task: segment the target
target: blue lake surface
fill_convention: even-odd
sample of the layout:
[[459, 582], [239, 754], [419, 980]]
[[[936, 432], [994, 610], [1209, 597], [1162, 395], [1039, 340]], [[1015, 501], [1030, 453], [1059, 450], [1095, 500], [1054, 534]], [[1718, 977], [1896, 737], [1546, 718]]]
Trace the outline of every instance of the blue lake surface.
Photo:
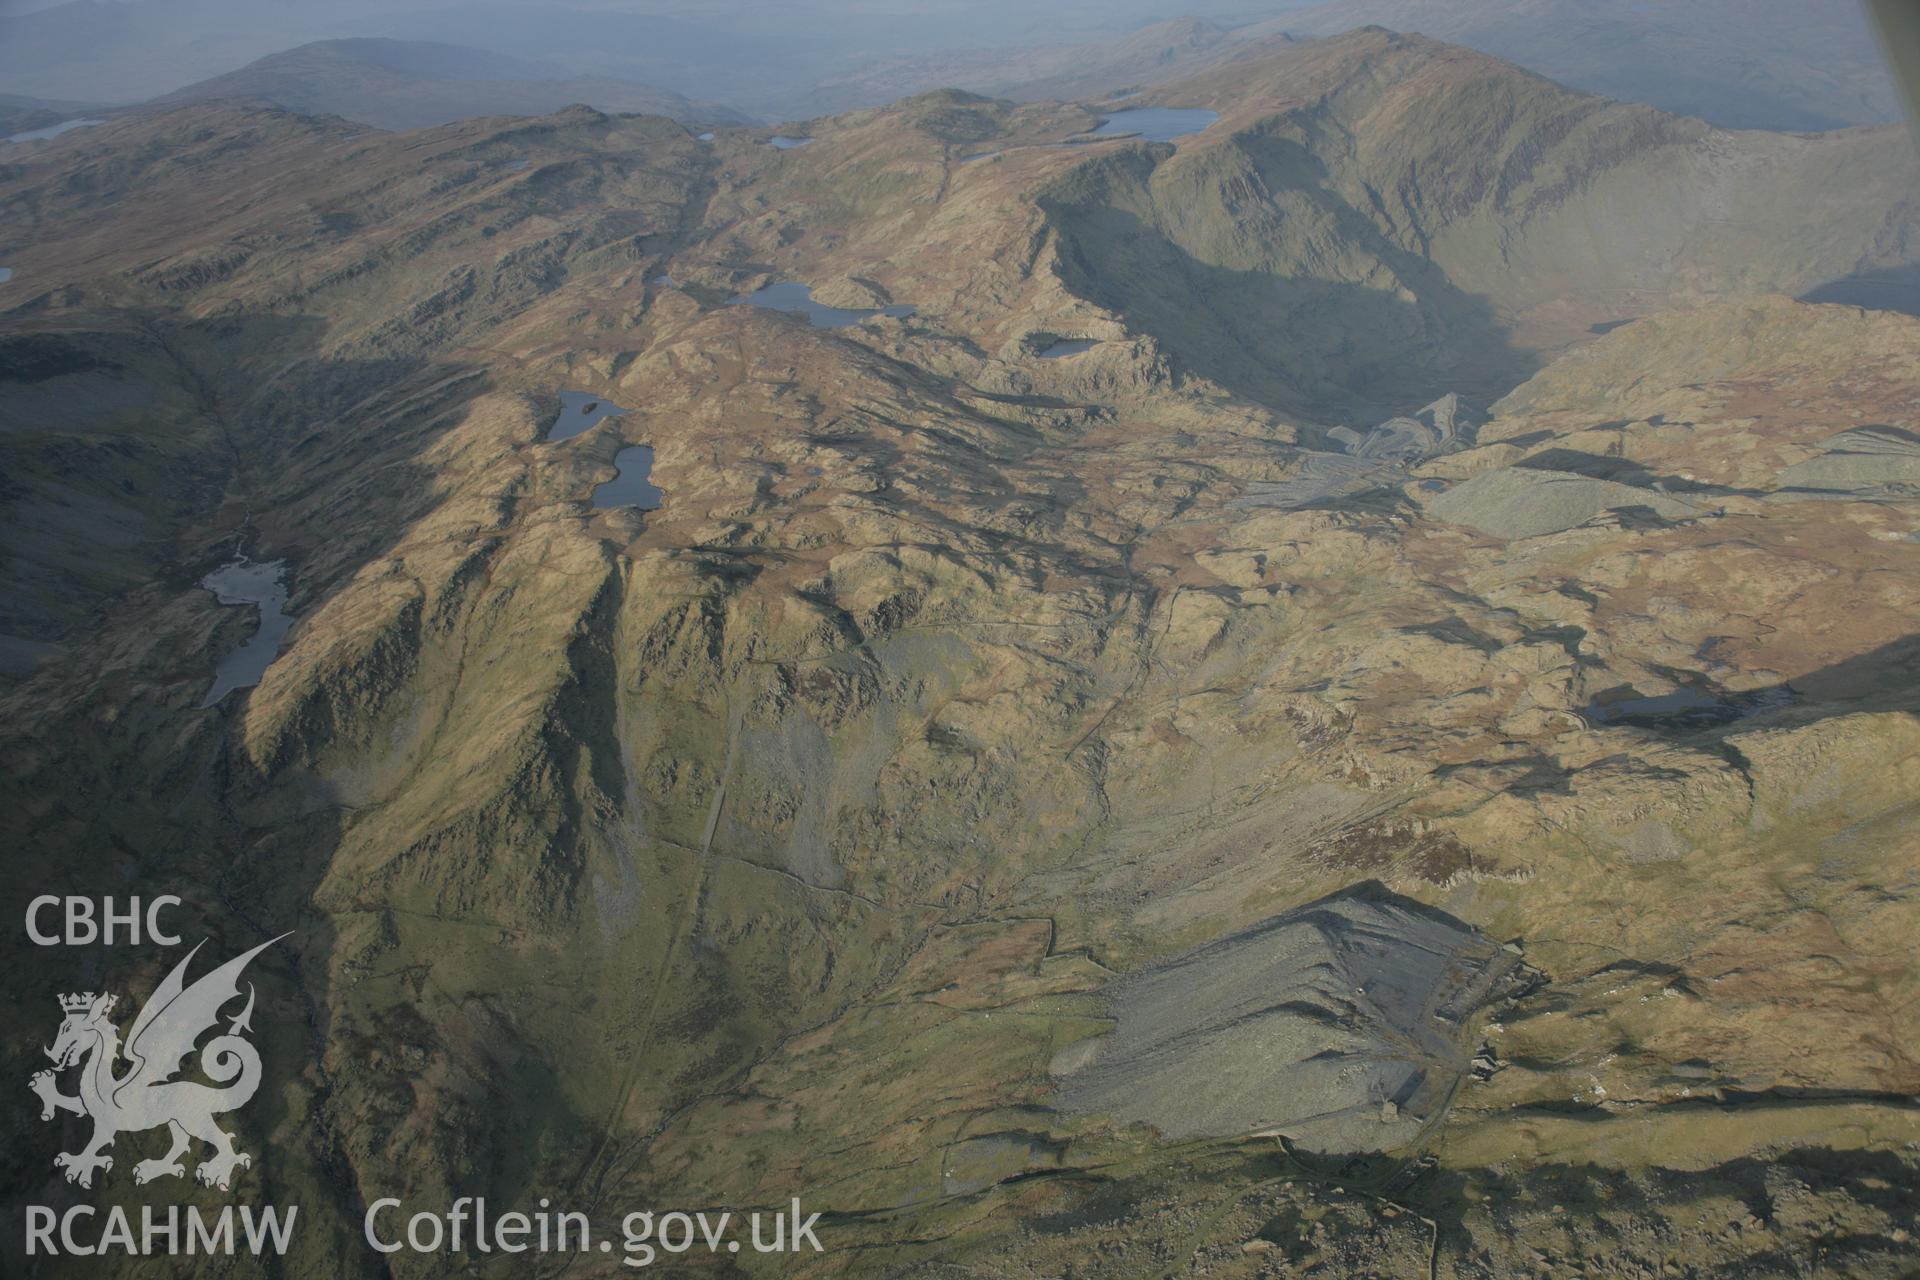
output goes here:
[[768, 139], [769, 145], [782, 150], [799, 148], [809, 144], [815, 140], [811, 137], [793, 137], [781, 135], [776, 135]]
[[601, 421], [625, 412], [623, 408], [589, 393], [574, 391], [563, 391], [559, 393], [561, 409], [546, 439], [550, 442], [568, 439], [583, 433]]
[[11, 268], [0, 267], [0, 283], [4, 283], [11, 279], [13, 272]]
[[222, 658], [217, 667], [213, 685], [199, 705], [210, 708], [235, 689], [255, 687], [277, 655], [294, 619], [284, 611], [288, 597], [284, 562], [277, 561], [255, 564], [242, 556], [204, 577], [199, 585], [212, 592], [222, 606], [257, 606], [260, 621], [253, 635]]
[[1136, 135], [1148, 141], [1167, 142], [1204, 131], [1219, 119], [1219, 112], [1204, 109], [1150, 107], [1114, 112], [1093, 132], [1096, 137]]
[[805, 314], [814, 328], [837, 328], [850, 326], [876, 315], [902, 318], [913, 315], [916, 309], [910, 305], [897, 304], [877, 309], [854, 309], [833, 307], [812, 300], [810, 286], [795, 282], [782, 282], [731, 300], [729, 305], [749, 305], [776, 311]]
[[647, 510], [658, 509], [662, 504], [665, 492], [649, 481], [654, 452], [651, 446], [641, 445], [622, 448], [614, 459], [618, 472], [615, 478], [596, 486], [591, 498], [591, 506], [602, 509], [629, 506]]
[[1086, 339], [1063, 339], [1055, 342], [1039, 353], [1042, 359], [1058, 359], [1075, 355], [1091, 350], [1099, 344], [1098, 340]]
[[23, 132], [7, 137], [4, 141], [18, 143], [50, 139], [75, 129], [102, 124], [104, 120], [92, 118], [81, 118], [61, 122], [57, 124]]
[[1666, 694], [1591, 701], [1580, 713], [1589, 723], [1654, 728], [1710, 727], [1793, 704], [1797, 695], [1789, 686], [1782, 687], [1718, 697], [1698, 689], [1683, 687]]

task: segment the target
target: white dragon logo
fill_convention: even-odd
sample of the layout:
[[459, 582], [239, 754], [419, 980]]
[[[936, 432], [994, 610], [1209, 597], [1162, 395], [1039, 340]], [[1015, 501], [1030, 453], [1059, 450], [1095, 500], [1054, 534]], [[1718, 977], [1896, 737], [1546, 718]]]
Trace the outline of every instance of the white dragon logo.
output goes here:
[[[36, 1073], [28, 1083], [43, 1103], [42, 1120], [64, 1111], [93, 1118], [93, 1134], [81, 1151], [56, 1155], [53, 1162], [69, 1181], [90, 1188], [96, 1170], [110, 1172], [114, 1160], [106, 1153], [119, 1134], [167, 1126], [173, 1145], [164, 1157], [139, 1161], [134, 1170], [136, 1184], [186, 1173], [181, 1160], [195, 1137], [216, 1149], [194, 1171], [199, 1182], [226, 1191], [236, 1170], [250, 1166], [252, 1160], [214, 1120], [215, 1113], [233, 1111], [250, 1100], [262, 1079], [259, 1053], [241, 1034], [249, 1031], [255, 996], [249, 983], [245, 1008], [230, 1020], [227, 1032], [208, 1041], [197, 1058], [201, 1071], [214, 1085], [176, 1079], [201, 1036], [218, 1023], [220, 1008], [239, 996], [238, 979], [245, 966], [278, 937], [241, 955], [186, 986], [185, 971], [200, 947], [196, 945], [159, 985], [129, 1029], [124, 1048], [110, 1016], [119, 997], [89, 993], [60, 996], [65, 1017], [53, 1046], [46, 1050], [55, 1068]], [[80, 1065], [78, 1095], [59, 1093], [55, 1073]], [[114, 1075], [115, 1062], [123, 1056], [131, 1066], [123, 1075]]]

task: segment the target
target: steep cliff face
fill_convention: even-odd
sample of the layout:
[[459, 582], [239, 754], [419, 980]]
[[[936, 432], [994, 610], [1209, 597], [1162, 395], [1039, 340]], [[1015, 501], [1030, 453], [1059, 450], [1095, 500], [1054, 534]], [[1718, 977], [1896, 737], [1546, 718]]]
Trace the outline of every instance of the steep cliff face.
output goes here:
[[1894, 128], [1802, 137], [1734, 131], [1579, 94], [1469, 51], [1377, 30], [1238, 62], [1155, 90], [1139, 102], [1214, 107], [1222, 120], [1172, 152], [1138, 149], [1077, 168], [1042, 197], [1063, 235], [1062, 265], [1075, 292], [1136, 317], [1182, 367], [1261, 400], [1309, 414], [1386, 414], [1442, 385], [1493, 398], [1596, 326], [1669, 306], [1757, 292], [1797, 292], [1904, 262], [1914, 235], [1916, 166], [1904, 133]]
[[[1144, 1239], [1152, 1256], [1259, 1265], [1263, 1224], [1332, 1215], [1321, 1268], [1378, 1265], [1434, 1238], [1322, 1184], [1365, 1187], [1444, 1225], [1442, 1248], [1501, 1274], [1568, 1234], [1600, 1271], [1715, 1258], [1718, 1213], [1790, 1175], [1817, 1212], [1754, 1221], [1729, 1259], [1834, 1240], [1865, 1273], [1883, 1272], [1911, 1202], [1838, 1171], [1843, 1149], [1910, 1186], [1911, 997], [1913, 694], [1910, 450], [1920, 320], [1770, 297], [1650, 316], [1524, 376], [1526, 309], [1564, 283], [1536, 272], [1576, 219], [1663, 218], [1637, 178], [1668, 166], [1692, 201], [1714, 148], [1851, 160], [1877, 138], [1747, 139], [1573, 97], [1453, 51], [1367, 34], [1220, 85], [1221, 124], [1172, 148], [1122, 141], [1060, 146], [1090, 115], [944, 94], [818, 123], [803, 149], [587, 113], [350, 140], [328, 125], [220, 107], [115, 125], [6, 172], [0, 196], [35, 232], [0, 303], [0, 374], [73, 410], [9, 474], [12, 511], [114, 510], [114, 522], [46, 518], [7, 624], [47, 650], [6, 686], [7, 893], [108, 865], [142, 892], [193, 890], [193, 910], [233, 936], [287, 928], [280, 1103], [247, 1122], [316, 1221], [350, 1241], [370, 1194], [557, 1196], [611, 1224], [632, 1205], [758, 1205], [804, 1195], [840, 1233], [823, 1272], [938, 1266], [1057, 1275], [1074, 1254]], [[1119, 1107], [1063, 1107], [1059, 1087], [1139, 989], [1211, 980], [1205, 945], [1363, 881], [1380, 919], [1417, 920], [1499, 972], [1544, 974], [1462, 1002], [1427, 1050], [1452, 1081], [1382, 1115], [1375, 1158], [1229, 1131], [1171, 1146]], [[200, 711], [215, 652], [245, 627], [195, 584], [239, 536], [290, 567], [295, 631], [255, 689]], [[1427, 461], [1311, 450], [1348, 406], [1426, 404], [1471, 371], [1506, 396]], [[1870, 183], [1810, 254], [1812, 212], [1770, 212], [1768, 284], [1834, 270], [1856, 230], [1900, 216]], [[729, 301], [779, 279], [816, 284], [841, 306], [916, 305], [836, 330]], [[624, 446], [650, 445], [659, 510], [594, 506]], [[71, 568], [137, 519], [137, 589]], [[624, 410], [568, 440], [546, 439], [564, 387]], [[1543, 1169], [1581, 1206], [1605, 1193], [1630, 1231], [1517, 1195]], [[1302, 1040], [1324, 1017], [1276, 1014], [1297, 1054], [1367, 1053], [1382, 1032]], [[8, 1025], [38, 1028], [52, 961], [23, 955]], [[1577, 268], [1570, 306], [1595, 309], [1632, 263], [1603, 253]], [[94, 454], [178, 469], [164, 493], [128, 493]], [[8, 1132], [9, 1184], [41, 1176], [43, 1135]], [[1314, 942], [1365, 977], [1365, 917]], [[1416, 149], [1408, 120], [1508, 121]], [[1753, 284], [1702, 250], [1689, 267], [1711, 295]], [[1477, 243], [1505, 244], [1508, 270], [1475, 277]], [[141, 990], [159, 974], [109, 967], [102, 980]], [[3, 1061], [23, 1076], [35, 1048], [22, 1032]], [[1197, 1039], [1130, 1024], [1128, 1044]], [[343, 1271], [316, 1248], [290, 1274]]]

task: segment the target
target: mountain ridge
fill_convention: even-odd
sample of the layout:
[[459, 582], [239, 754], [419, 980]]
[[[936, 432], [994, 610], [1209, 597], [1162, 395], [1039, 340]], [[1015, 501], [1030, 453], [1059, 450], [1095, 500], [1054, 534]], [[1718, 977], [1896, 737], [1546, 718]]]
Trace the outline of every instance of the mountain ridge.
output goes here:
[[383, 128], [408, 129], [448, 123], [474, 116], [547, 114], [575, 102], [608, 111], [656, 114], [696, 124], [751, 124], [749, 117], [718, 104], [696, 103], [670, 91], [600, 77], [579, 77], [550, 65], [447, 44], [379, 39], [341, 39], [312, 42], [255, 60], [244, 67], [158, 96], [149, 104], [164, 107], [199, 101], [253, 98], [307, 114], [334, 115]]
[[1280, 30], [1303, 36], [1327, 36], [1369, 24], [1431, 35], [1499, 56], [1581, 89], [1629, 101], [1644, 101], [1676, 114], [1700, 116], [1726, 127], [1805, 131], [1896, 121], [1902, 115], [1870, 26], [1859, 6], [1840, 0], [1722, 0], [1682, 6], [1649, 6], [1621, 0], [1334, 0], [1250, 27], [1248, 36]]
[[[1223, 119], [1172, 153], [1111, 151], [1075, 172], [1047, 199], [1064, 212], [1132, 222], [1090, 235], [1086, 274], [1121, 289], [1138, 280], [1164, 288], [1206, 272], [1206, 281], [1136, 308], [1168, 322], [1191, 316], [1195, 331], [1155, 335], [1218, 379], [1299, 408], [1299, 394], [1243, 360], [1257, 333], [1287, 333], [1308, 378], [1332, 393], [1314, 369], [1315, 353], [1341, 351], [1360, 332], [1393, 333], [1396, 363], [1441, 360], [1420, 378], [1490, 398], [1525, 375], [1527, 362], [1585, 340], [1591, 329], [1651, 308], [1706, 300], [1729, 291], [1805, 291], [1874, 267], [1898, 267], [1913, 240], [1915, 157], [1898, 127], [1803, 136], [1734, 131], [1574, 91], [1477, 51], [1375, 28], [1233, 62], [1143, 94], [1137, 104], [1212, 107]], [[1511, 344], [1507, 364], [1477, 371], [1444, 363]], [[1780, 184], [1836, 206], [1829, 214], [1771, 197]], [[1159, 254], [1156, 267], [1112, 261], [1114, 248]], [[1395, 404], [1423, 398], [1409, 386], [1394, 390]]]

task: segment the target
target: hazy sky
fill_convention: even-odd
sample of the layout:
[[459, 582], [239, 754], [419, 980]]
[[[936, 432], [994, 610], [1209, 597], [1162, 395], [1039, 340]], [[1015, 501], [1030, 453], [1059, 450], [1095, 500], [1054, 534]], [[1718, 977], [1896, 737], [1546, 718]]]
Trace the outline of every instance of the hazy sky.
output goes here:
[[1274, 16], [1306, 0], [498, 0], [83, 0], [50, 6], [42, 0], [0, 0], [0, 92], [79, 101], [122, 102], [144, 99], [241, 66], [252, 59], [316, 39], [362, 36], [444, 41], [549, 61], [575, 71], [653, 83], [708, 100], [774, 99], [826, 76], [887, 57], [1117, 36], [1158, 19], [1195, 14], [1228, 25]]
[[[1857, 0], [1345, 0], [1311, 12], [1318, 0], [70, 0], [0, 0], [0, 94], [96, 105], [136, 103], [237, 69], [258, 58], [316, 40], [368, 36], [456, 44], [539, 63], [556, 77], [596, 76], [663, 88], [777, 122], [887, 100], [873, 95], [949, 83], [980, 89], [1032, 47], [1112, 40], [1153, 22], [1192, 15], [1229, 28], [1280, 18], [1273, 29], [1327, 35], [1370, 21], [1466, 43], [1578, 86], [1740, 126], [1807, 129], [1891, 119], [1897, 110]], [[892, 63], [917, 59], [904, 75]]]

